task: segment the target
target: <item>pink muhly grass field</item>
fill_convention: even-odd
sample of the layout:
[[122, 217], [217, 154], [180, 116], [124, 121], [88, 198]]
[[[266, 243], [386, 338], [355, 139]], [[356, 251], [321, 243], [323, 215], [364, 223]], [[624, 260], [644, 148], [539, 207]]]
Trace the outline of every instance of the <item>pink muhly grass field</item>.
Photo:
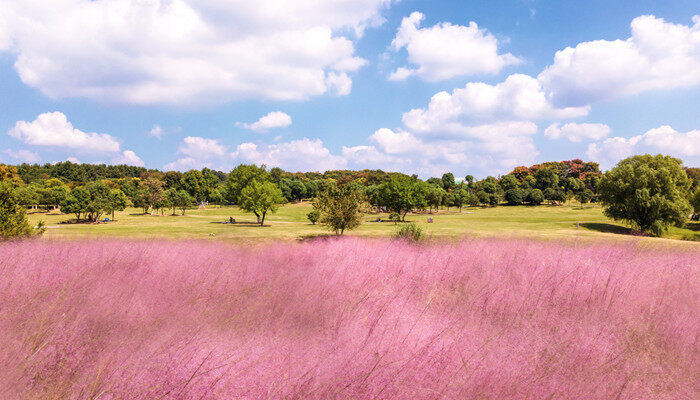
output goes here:
[[286, 243], [247, 248], [203, 242], [138, 242], [118, 241], [72, 242], [31, 241], [0, 244], [0, 398], [5, 399], [517, 399], [697, 399], [700, 392], [699, 298], [698, 251], [644, 250], [632, 245], [575, 245], [546, 242], [503, 240], [468, 240], [453, 244], [415, 246], [404, 242], [350, 239], [297, 244]]

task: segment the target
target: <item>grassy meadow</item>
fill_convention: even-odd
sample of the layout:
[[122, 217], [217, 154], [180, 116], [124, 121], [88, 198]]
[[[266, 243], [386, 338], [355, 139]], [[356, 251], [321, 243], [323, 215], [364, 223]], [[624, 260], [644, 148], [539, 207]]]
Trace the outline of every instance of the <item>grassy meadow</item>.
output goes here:
[[[254, 240], [292, 240], [330, 234], [321, 225], [312, 225], [305, 216], [312, 208], [309, 202], [283, 205], [276, 214], [268, 215], [264, 227], [255, 226], [255, 216], [234, 207], [211, 206], [207, 209], [188, 209], [185, 216], [171, 216], [172, 210], [163, 215], [144, 215], [140, 209], [131, 208], [117, 213], [115, 222], [96, 224], [59, 224], [75, 217], [71, 215], [39, 212], [29, 213], [32, 224], [42, 219], [48, 227], [45, 237], [50, 239], [137, 238], [205, 239], [239, 241]], [[423, 227], [428, 235], [439, 238], [460, 238], [466, 235], [480, 237], [521, 237], [547, 239], [595, 239], [636, 240], [640, 238], [632, 235], [630, 229], [604, 216], [600, 207], [595, 205], [567, 205], [563, 206], [537, 206], [464, 207], [461, 212], [455, 208], [431, 213], [409, 214], [406, 219]], [[392, 222], [374, 222], [377, 218], [388, 219], [388, 214], [365, 214], [363, 224], [356, 230], [349, 232], [350, 235], [376, 237], [392, 235], [396, 228]], [[700, 223], [689, 223], [685, 228], [671, 228], [664, 238], [700, 241]], [[233, 216], [237, 224], [221, 224]], [[644, 241], [659, 242], [659, 238], [642, 238]], [[433, 223], [427, 223], [429, 217], [433, 218]]]
[[0, 243], [0, 366], [0, 399], [254, 399], [472, 399], [673, 400], [697, 398], [698, 334], [698, 249], [645, 248], [629, 243], [572, 243], [517, 239], [472, 239], [417, 245], [398, 240], [372, 240], [352, 237], [301, 243], [287, 242], [247, 246], [201, 241], [21, 241]]

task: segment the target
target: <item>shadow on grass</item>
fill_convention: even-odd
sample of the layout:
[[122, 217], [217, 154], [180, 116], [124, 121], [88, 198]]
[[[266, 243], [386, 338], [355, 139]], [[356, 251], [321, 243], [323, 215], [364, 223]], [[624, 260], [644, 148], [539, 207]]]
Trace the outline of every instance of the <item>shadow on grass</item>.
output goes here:
[[308, 242], [321, 241], [330, 240], [338, 237], [340, 237], [332, 233], [323, 233], [321, 234], [310, 234], [298, 236], [296, 240], [300, 242]]
[[618, 225], [606, 223], [582, 223], [579, 225], [587, 229], [605, 233], [609, 233], [629, 235], [633, 235], [635, 231], [630, 228], [625, 227]]
[[694, 232], [700, 232], [700, 222], [688, 222], [685, 227], [686, 228]]
[[229, 222], [225, 222], [211, 221], [210, 224], [227, 225], [233, 226], [250, 227], [270, 227], [273, 225], [260, 225], [259, 223], [255, 222], [250, 222], [244, 221], [231, 223]]

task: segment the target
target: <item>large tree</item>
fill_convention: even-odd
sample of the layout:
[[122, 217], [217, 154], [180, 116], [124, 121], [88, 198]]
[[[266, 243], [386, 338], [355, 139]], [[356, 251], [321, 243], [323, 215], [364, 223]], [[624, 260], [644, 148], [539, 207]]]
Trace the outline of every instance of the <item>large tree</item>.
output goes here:
[[383, 184], [382, 190], [384, 201], [389, 210], [400, 215], [403, 222], [407, 213], [414, 209], [420, 208], [424, 209], [427, 204], [426, 197], [429, 191], [429, 185], [423, 182], [418, 181], [409, 176], [394, 176], [390, 181]]
[[[21, 205], [15, 189], [15, 183], [9, 179], [4, 181], [0, 180], [0, 240], [30, 236], [32, 233], [32, 228], [28, 221], [25, 208]], [[40, 223], [40, 226], [44, 225]]]
[[115, 218], [115, 211], [122, 211], [127, 207], [128, 199], [124, 193], [120, 189], [116, 189], [110, 191], [107, 203], [107, 207], [109, 212], [111, 212], [111, 217], [113, 221]]
[[241, 205], [241, 195], [244, 188], [254, 181], [265, 181], [269, 180], [269, 175], [264, 164], [259, 167], [256, 165], [249, 165], [241, 164], [231, 171], [226, 182], [226, 200], [234, 204]]
[[688, 199], [691, 182], [683, 168], [682, 163], [679, 159], [661, 155], [641, 155], [628, 158], [618, 163], [616, 167], [605, 173], [599, 187], [600, 194], [599, 199], [604, 206], [605, 215], [615, 220], [621, 220], [634, 225], [642, 231], [656, 235], [660, 235], [671, 225], [681, 226], [686, 222], [691, 209]]
[[259, 181], [255, 180], [243, 188], [239, 197], [240, 205], [241, 209], [245, 211], [254, 213], [261, 226], [263, 225], [267, 214], [276, 212], [280, 204], [285, 201], [280, 190], [274, 183], [266, 181]]
[[345, 231], [354, 229], [361, 224], [362, 210], [362, 205], [364, 201], [364, 193], [350, 185], [344, 185], [342, 186], [332, 186], [322, 193], [314, 202], [314, 209], [320, 212], [320, 223], [324, 225], [338, 235], [343, 235]]

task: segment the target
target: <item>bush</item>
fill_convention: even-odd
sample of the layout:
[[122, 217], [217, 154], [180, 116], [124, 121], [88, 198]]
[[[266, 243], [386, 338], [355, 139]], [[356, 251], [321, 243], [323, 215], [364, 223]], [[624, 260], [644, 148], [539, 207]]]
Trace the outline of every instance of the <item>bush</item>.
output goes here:
[[414, 223], [410, 223], [402, 225], [398, 228], [394, 236], [394, 237], [398, 239], [402, 239], [407, 241], [416, 243], [422, 241], [425, 236], [422, 228]]
[[518, 188], [514, 188], [507, 190], [505, 194], [505, 198], [506, 202], [510, 205], [518, 205], [522, 204], [523, 200], [523, 197], [522, 190]]
[[319, 220], [320, 218], [320, 212], [317, 210], [312, 210], [307, 214], [307, 218], [311, 223], [315, 225]]

